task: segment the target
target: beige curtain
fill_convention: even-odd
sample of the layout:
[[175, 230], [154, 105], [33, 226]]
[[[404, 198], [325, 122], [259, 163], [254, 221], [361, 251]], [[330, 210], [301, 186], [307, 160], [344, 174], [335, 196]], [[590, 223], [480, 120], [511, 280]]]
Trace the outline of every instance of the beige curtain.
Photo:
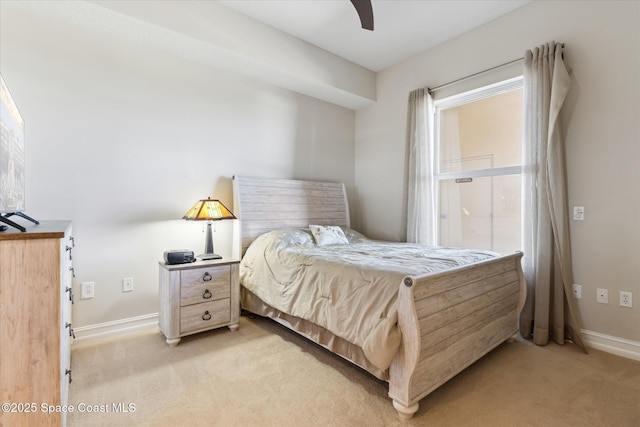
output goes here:
[[423, 88], [412, 91], [409, 96], [407, 120], [407, 157], [408, 161], [407, 174], [407, 242], [435, 245], [435, 224], [437, 224], [435, 210], [433, 171], [433, 150], [431, 140], [433, 133], [433, 100], [427, 89]]
[[562, 345], [568, 338], [584, 349], [580, 333], [578, 309], [572, 296], [573, 279], [567, 195], [564, 146], [559, 119], [560, 112], [570, 88], [571, 80], [563, 60], [563, 49], [561, 44], [552, 42], [525, 52], [524, 67], [525, 115], [523, 169], [524, 222], [523, 241], [524, 248], [523, 268], [527, 284], [527, 299], [521, 315], [521, 335], [540, 345], [546, 345], [550, 339]]

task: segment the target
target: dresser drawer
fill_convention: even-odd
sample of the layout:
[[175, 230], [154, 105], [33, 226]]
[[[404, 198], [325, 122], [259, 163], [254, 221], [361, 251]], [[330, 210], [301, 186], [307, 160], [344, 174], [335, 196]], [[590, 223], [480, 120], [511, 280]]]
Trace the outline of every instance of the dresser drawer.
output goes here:
[[182, 271], [181, 274], [180, 305], [183, 306], [226, 298], [230, 298], [230, 269], [227, 265], [226, 266], [213, 267]]
[[181, 307], [180, 324], [180, 332], [183, 334], [203, 329], [208, 329], [220, 324], [225, 324], [230, 322], [230, 300], [229, 298]]

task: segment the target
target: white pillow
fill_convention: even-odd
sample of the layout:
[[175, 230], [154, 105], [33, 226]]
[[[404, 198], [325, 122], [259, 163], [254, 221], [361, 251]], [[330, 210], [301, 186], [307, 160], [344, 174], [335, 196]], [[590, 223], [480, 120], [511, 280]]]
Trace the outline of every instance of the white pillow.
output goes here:
[[329, 226], [313, 225], [309, 225], [312, 234], [315, 241], [318, 246], [340, 244], [345, 244], [349, 243], [342, 229], [338, 226]]

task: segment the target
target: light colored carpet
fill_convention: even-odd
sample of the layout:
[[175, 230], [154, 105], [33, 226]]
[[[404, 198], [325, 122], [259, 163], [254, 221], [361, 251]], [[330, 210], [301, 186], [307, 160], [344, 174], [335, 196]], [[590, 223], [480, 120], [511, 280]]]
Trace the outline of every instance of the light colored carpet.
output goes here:
[[[108, 426], [398, 426], [424, 425], [443, 426], [640, 426], [640, 362], [593, 350], [587, 356], [571, 345], [538, 347], [524, 340], [502, 345], [421, 401], [419, 411], [411, 421], [400, 422], [387, 395], [387, 385], [342, 359], [265, 319], [241, 317], [240, 328], [236, 333], [224, 328], [187, 337], [175, 348], [167, 346], [161, 333], [155, 330], [91, 342], [75, 342], [72, 351], [73, 381], [70, 388], [70, 404], [106, 409], [110, 412], [74, 412], [68, 415], [69, 427]], [[134, 412], [115, 412], [113, 405], [119, 403]]]

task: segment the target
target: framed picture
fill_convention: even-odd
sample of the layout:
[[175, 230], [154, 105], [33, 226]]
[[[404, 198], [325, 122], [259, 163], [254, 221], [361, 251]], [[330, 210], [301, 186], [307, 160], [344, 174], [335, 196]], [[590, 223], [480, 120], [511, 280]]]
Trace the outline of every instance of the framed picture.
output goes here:
[[24, 134], [24, 122], [3, 79], [0, 74], [0, 213], [16, 213], [25, 211], [25, 157]]

